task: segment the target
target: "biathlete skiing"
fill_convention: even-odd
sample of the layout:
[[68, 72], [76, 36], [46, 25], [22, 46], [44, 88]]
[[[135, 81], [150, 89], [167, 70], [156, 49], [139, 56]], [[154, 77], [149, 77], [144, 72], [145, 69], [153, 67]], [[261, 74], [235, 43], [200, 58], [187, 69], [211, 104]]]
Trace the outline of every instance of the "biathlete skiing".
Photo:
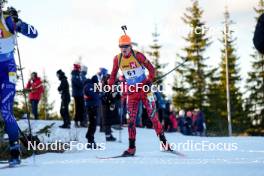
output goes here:
[[[140, 52], [133, 50], [132, 45], [131, 39], [126, 33], [119, 38], [119, 46], [121, 53], [115, 56], [113, 62], [113, 66], [109, 82], [110, 87], [115, 83], [117, 74], [120, 67], [128, 86], [130, 86], [128, 89], [127, 102], [128, 116], [129, 114], [128, 125], [128, 131], [129, 145], [128, 149], [123, 152], [122, 156], [134, 156], [136, 152], [136, 118], [138, 111], [138, 107], [139, 101], [142, 101], [144, 106], [146, 107], [148, 116], [151, 120], [156, 133], [159, 138], [164, 149], [165, 150], [171, 151], [169, 144], [166, 139], [164, 133], [163, 128], [158, 118], [158, 115], [156, 111], [156, 107], [154, 95], [151, 91], [144, 91], [143, 86], [151, 86], [154, 78], [155, 73], [155, 69], [148, 59]], [[145, 73], [145, 67], [149, 72], [148, 77]]]
[[1, 115], [4, 121], [5, 127], [5, 132], [8, 134], [10, 147], [10, 153], [9, 166], [12, 167], [21, 163], [20, 156], [19, 132], [19, 128], [13, 113], [14, 98], [16, 93], [16, 81], [17, 77], [16, 70], [17, 72], [17, 67], [14, 56], [15, 49], [16, 43], [16, 33], [18, 32], [30, 38], [36, 38], [38, 34], [34, 27], [24, 22], [19, 18], [16, 10], [12, 7], [5, 11], [3, 9], [4, 3], [6, 3], [6, 0], [0, 0], [0, 62], [0, 101], [1, 99], [0, 107]]

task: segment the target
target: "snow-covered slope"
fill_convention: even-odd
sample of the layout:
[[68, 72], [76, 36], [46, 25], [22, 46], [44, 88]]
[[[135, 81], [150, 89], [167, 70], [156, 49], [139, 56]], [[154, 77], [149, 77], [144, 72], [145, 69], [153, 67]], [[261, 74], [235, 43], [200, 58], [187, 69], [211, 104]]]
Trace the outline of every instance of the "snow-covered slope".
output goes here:
[[[264, 137], [216, 137], [212, 138], [208, 137], [196, 137], [184, 136], [178, 133], [172, 133], [166, 134], [169, 141], [176, 144], [182, 143], [181, 152], [187, 155], [184, 157], [180, 157], [176, 155], [161, 152], [159, 146], [159, 142], [155, 134], [154, 130], [148, 129], [137, 129], [137, 150], [136, 157], [130, 158], [122, 158], [102, 160], [96, 157], [111, 156], [121, 154], [127, 147], [127, 129], [122, 130], [122, 142], [105, 142], [105, 137], [103, 133], [96, 132], [95, 138], [97, 143], [105, 143], [105, 150], [97, 151], [84, 150], [80, 151], [74, 150], [63, 153], [52, 153], [35, 156], [35, 165], [32, 157], [22, 161], [27, 166], [22, 166], [17, 168], [0, 170], [0, 176], [87, 176], [91, 175], [95, 176], [133, 176], [137, 175], [152, 176], [188, 176], [225, 176], [229, 175], [250, 176], [264, 176]], [[87, 129], [81, 128], [68, 130], [57, 128], [63, 122], [55, 121], [32, 121], [32, 127], [36, 130], [54, 122], [57, 122], [52, 129], [51, 138], [42, 137], [43, 140], [51, 142], [53, 140], [60, 139], [63, 141], [69, 141], [77, 137], [80, 142], [86, 142], [85, 135]], [[187, 144], [198, 144], [202, 143], [215, 145], [221, 143], [225, 143], [226, 145], [233, 144], [233, 151], [187, 151]], [[26, 127], [26, 121], [18, 121], [22, 128]], [[119, 132], [114, 130], [114, 134], [118, 139]]]

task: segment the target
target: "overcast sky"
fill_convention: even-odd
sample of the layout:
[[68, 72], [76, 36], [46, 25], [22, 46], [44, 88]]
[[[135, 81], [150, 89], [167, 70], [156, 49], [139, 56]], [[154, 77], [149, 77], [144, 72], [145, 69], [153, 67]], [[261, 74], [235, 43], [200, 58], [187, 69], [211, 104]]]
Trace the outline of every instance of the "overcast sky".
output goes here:
[[[128, 28], [128, 33], [131, 37], [133, 41], [139, 43], [140, 48], [148, 50], [152, 40], [152, 33], [156, 24], [160, 34], [159, 41], [162, 46], [161, 53], [161, 63], [169, 63], [167, 67], [164, 71], [169, 70], [175, 65], [176, 59], [176, 54], [182, 54], [181, 50], [186, 44], [182, 37], [187, 34], [186, 25], [182, 22], [181, 18], [187, 7], [191, 5], [191, 0], [99, 0], [95, 1], [85, 0], [47, 0], [43, 1], [29, 0], [10, 0], [8, 6], [12, 5], [21, 11], [20, 15], [21, 19], [36, 27], [39, 33], [39, 37], [33, 40], [20, 35], [19, 40], [19, 45], [26, 79], [28, 79], [30, 71], [36, 71], [42, 76], [43, 71], [45, 71], [51, 84], [51, 95], [50, 101], [56, 100], [56, 109], [58, 112], [60, 101], [60, 96], [57, 91], [59, 83], [56, 77], [56, 71], [60, 69], [64, 70], [69, 78], [73, 63], [77, 61], [80, 56], [82, 57], [82, 63], [88, 66], [89, 77], [96, 73], [99, 67], [104, 67], [110, 70], [112, 67], [113, 56], [119, 52], [118, 43], [118, 39], [122, 32], [120, 26], [126, 24]], [[207, 50], [205, 56], [210, 57], [208, 63], [216, 67], [220, 62], [220, 53], [221, 45], [219, 40], [223, 26], [223, 14], [225, 5], [227, 2], [230, 12], [231, 18], [235, 23], [234, 27], [235, 31], [237, 54], [240, 58], [239, 63], [243, 80], [240, 87], [243, 87], [247, 75], [247, 71], [250, 70], [250, 55], [253, 51], [252, 37], [255, 24], [253, 7], [257, 5], [258, 0], [200, 0], [200, 6], [204, 11], [203, 20], [210, 29], [214, 31], [210, 33], [212, 44]], [[170, 75], [165, 82], [167, 86], [172, 83], [173, 75]], [[173, 93], [168, 92], [169, 96]]]

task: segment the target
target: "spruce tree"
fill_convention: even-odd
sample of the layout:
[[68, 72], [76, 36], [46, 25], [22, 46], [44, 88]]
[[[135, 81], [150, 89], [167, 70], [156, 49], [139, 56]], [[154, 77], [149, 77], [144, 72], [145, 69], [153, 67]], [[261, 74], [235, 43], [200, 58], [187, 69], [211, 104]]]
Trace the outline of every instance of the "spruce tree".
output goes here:
[[[190, 97], [185, 101], [189, 101], [187, 109], [195, 108], [199, 108], [203, 110], [205, 106], [206, 94], [206, 80], [207, 78], [205, 60], [207, 59], [204, 55], [205, 50], [210, 44], [209, 38], [207, 37], [205, 24], [202, 20], [203, 10], [199, 6], [198, 0], [194, 0], [192, 6], [192, 7], [187, 8], [187, 11], [182, 18], [185, 24], [189, 26], [191, 30], [188, 35], [188, 36], [184, 38], [187, 43], [187, 47], [184, 48], [185, 56], [181, 57], [181, 62], [187, 61], [184, 66], [183, 66], [177, 70], [185, 78], [177, 78], [179, 79], [183, 79], [185, 84], [185, 91], [189, 94], [183, 96], [181, 95], [183, 91], [176, 85], [174, 86], [175, 100], [177, 96], [182, 98]], [[178, 106], [176, 100], [173, 105]]]
[[182, 109], [191, 109], [189, 108], [193, 105], [189, 104], [191, 103], [191, 98], [188, 94], [188, 90], [185, 83], [184, 78], [184, 77], [181, 73], [177, 73], [176, 78], [175, 76], [174, 84], [172, 88], [172, 89], [174, 92], [173, 99], [172, 99], [174, 107], [179, 110]]
[[39, 106], [39, 118], [42, 119], [49, 120], [47, 119], [52, 119], [51, 114], [52, 109], [53, 111], [54, 102], [50, 103], [49, 102], [48, 100], [49, 94], [50, 85], [46, 74], [45, 73], [44, 71], [43, 78], [43, 84], [42, 82], [44, 89], [44, 93], [42, 95]]
[[[150, 55], [152, 63], [155, 69], [155, 73], [154, 82], [160, 77], [163, 75], [162, 70], [165, 66], [165, 64], [161, 64], [160, 61], [160, 48], [163, 47], [159, 44], [159, 40], [158, 38], [160, 35], [157, 30], [157, 26], [155, 26], [155, 30], [153, 34], [152, 32], [153, 39], [153, 43], [150, 46], [151, 51], [146, 53], [149, 55]], [[162, 85], [163, 81], [162, 79], [156, 82], [156, 85]]]
[[[209, 74], [209, 80], [207, 98], [208, 96], [207, 103], [206, 113], [207, 115], [207, 130], [209, 135], [226, 135], [227, 133], [227, 125], [228, 125], [227, 121], [227, 117], [223, 117], [223, 108], [226, 109], [226, 105], [221, 101], [226, 97], [222, 94], [224, 93], [219, 85], [220, 79], [219, 73], [219, 69], [218, 68], [214, 68]], [[220, 108], [219, 103], [222, 102], [221, 104], [222, 105]]]
[[22, 107], [24, 106], [20, 106], [19, 99], [18, 101], [17, 95], [14, 100], [13, 110], [14, 114], [14, 117], [15, 115], [16, 119], [19, 119], [23, 117], [23, 116], [26, 112], [26, 110]]

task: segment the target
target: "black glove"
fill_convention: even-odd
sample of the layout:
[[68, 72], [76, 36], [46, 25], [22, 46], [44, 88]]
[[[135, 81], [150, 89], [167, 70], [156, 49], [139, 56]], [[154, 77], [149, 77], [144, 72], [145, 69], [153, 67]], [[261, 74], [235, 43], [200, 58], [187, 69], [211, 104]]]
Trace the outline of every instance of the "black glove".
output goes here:
[[7, 11], [8, 11], [9, 14], [13, 19], [15, 23], [19, 22], [19, 19], [17, 10], [13, 7], [8, 7]]

